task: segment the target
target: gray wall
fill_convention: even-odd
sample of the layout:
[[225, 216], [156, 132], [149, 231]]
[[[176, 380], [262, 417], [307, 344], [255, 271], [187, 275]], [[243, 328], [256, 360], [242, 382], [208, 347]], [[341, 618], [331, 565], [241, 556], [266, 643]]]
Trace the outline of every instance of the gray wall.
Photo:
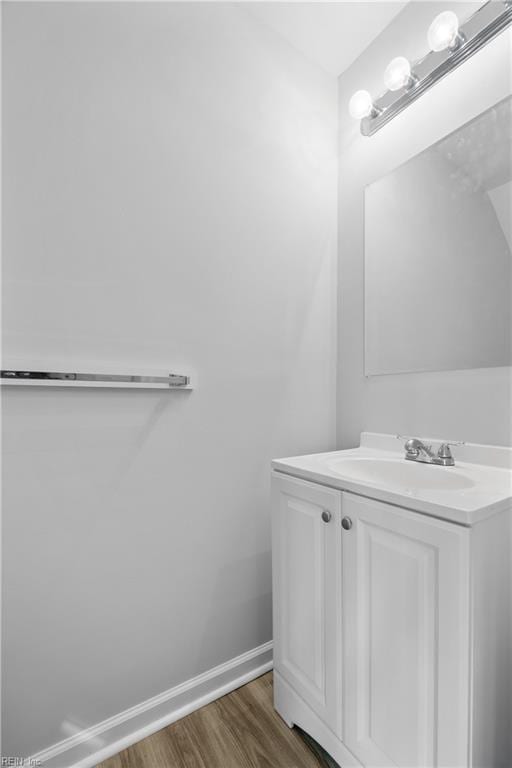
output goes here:
[[3, 3], [3, 104], [4, 174], [3, 307], [4, 355], [21, 358], [125, 363], [129, 368], [191, 366], [197, 370], [199, 386], [193, 393], [16, 389], [3, 394], [4, 638], [4, 755], [31, 754], [271, 639], [269, 464], [271, 457], [327, 450], [335, 445], [336, 177], [336, 79], [322, 72], [241, 9], [225, 4], [107, 3]]
[[[338, 444], [340, 448], [357, 445], [361, 430], [440, 437], [486, 443], [511, 444], [511, 368], [497, 368], [365, 377], [364, 372], [363, 196], [365, 187], [511, 93], [511, 31], [505, 32], [461, 67], [453, 72], [371, 138], [361, 137], [357, 121], [348, 116], [347, 105], [351, 94], [360, 87], [376, 95], [383, 89], [382, 74], [388, 61], [396, 55], [404, 55], [413, 60], [426, 50], [426, 31], [431, 20], [442, 9], [453, 7], [461, 18], [477, 5], [468, 3], [410, 3], [339, 80], [339, 126], [340, 136], [339, 219], [338, 406], [337, 410]], [[436, 303], [432, 301], [432, 322], [436, 323]]]

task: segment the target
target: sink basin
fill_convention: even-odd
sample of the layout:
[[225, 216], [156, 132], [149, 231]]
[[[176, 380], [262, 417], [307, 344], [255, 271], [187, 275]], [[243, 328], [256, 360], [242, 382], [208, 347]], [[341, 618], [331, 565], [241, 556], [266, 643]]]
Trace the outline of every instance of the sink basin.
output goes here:
[[329, 469], [341, 477], [357, 482], [383, 486], [391, 488], [398, 488], [412, 492], [416, 490], [449, 491], [458, 491], [474, 488], [474, 482], [468, 477], [453, 467], [445, 467], [420, 463], [416, 463], [403, 459], [347, 458], [330, 462]]
[[[385, 503], [396, 504], [411, 510], [465, 525], [473, 525], [499, 512], [512, 513], [512, 448], [466, 443], [455, 451], [455, 466], [449, 467], [409, 461], [404, 458], [403, 446], [397, 443], [396, 436], [362, 432], [360, 447], [273, 460], [272, 466], [275, 471], [346, 492], [360, 494]], [[431, 439], [436, 451], [442, 440]]]

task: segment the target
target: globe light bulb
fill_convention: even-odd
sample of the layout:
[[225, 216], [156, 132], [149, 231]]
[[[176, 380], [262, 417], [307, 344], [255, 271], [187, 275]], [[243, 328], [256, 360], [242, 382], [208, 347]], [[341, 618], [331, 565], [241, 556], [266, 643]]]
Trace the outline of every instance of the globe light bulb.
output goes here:
[[393, 59], [388, 65], [384, 74], [384, 82], [389, 91], [397, 91], [412, 84], [413, 80], [411, 73], [411, 66], [408, 60], [404, 56], [400, 56]]
[[455, 50], [462, 42], [462, 38], [459, 34], [459, 22], [456, 14], [452, 11], [445, 11], [436, 16], [429, 28], [428, 33], [428, 43], [432, 51], [438, 52], [447, 49]]
[[370, 116], [374, 110], [372, 99], [369, 92], [365, 90], [359, 90], [353, 94], [349, 102], [349, 114], [356, 119], [361, 119]]

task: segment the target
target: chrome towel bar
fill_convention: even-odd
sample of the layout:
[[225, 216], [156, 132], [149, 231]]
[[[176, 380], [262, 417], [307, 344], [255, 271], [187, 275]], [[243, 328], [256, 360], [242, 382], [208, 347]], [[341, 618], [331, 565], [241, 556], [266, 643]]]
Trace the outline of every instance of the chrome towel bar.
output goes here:
[[110, 386], [134, 385], [138, 388], [142, 388], [146, 385], [150, 387], [173, 388], [190, 388], [190, 377], [186, 375], [171, 373], [167, 375], [158, 376], [93, 373], [64, 372], [56, 371], [41, 371], [6, 369], [1, 369], [0, 374], [2, 384], [20, 384], [24, 383], [31, 384], [47, 384], [64, 385], [68, 383], [77, 385], [81, 383], [86, 387], [88, 384]]

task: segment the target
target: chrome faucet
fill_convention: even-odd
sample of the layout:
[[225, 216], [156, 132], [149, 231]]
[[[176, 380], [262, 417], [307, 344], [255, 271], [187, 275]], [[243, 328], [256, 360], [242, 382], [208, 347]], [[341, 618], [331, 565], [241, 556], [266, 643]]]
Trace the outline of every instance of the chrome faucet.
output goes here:
[[417, 438], [410, 438], [406, 440], [404, 447], [406, 460], [432, 464], [442, 466], [454, 466], [454, 459], [450, 449], [451, 445], [463, 445], [463, 442], [443, 442], [436, 453], [432, 450], [432, 446], [427, 445]]

